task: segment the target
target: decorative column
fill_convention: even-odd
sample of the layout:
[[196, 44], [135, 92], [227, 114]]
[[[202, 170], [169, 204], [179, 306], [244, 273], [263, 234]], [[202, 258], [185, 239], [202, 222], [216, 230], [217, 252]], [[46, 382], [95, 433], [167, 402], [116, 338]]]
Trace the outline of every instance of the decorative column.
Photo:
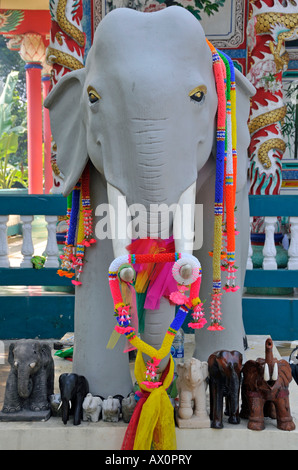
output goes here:
[[9, 259], [8, 257], [9, 249], [8, 251], [7, 232], [7, 224], [9, 216], [5, 215], [1, 215], [0, 218], [0, 267], [4, 267], [6, 268], [10, 267]]
[[298, 268], [298, 217], [290, 217], [291, 231], [291, 240], [288, 252], [289, 259], [288, 262], [288, 269], [291, 270], [297, 270]]
[[42, 65], [45, 55], [45, 47], [43, 37], [38, 34], [30, 33], [23, 36], [21, 43], [19, 52], [22, 58], [26, 63], [25, 67], [26, 71], [27, 105], [27, 118], [28, 140], [28, 174], [29, 186], [28, 190], [29, 194], [43, 194], [43, 188], [42, 133], [42, 100], [41, 77]]
[[33, 214], [28, 216], [21, 216], [22, 227], [23, 233], [23, 243], [22, 247], [21, 252], [23, 256], [23, 259], [20, 266], [23, 268], [33, 268], [33, 263], [32, 265], [31, 259], [34, 253], [34, 248], [32, 238], [32, 223], [34, 218]]
[[[51, 161], [51, 130], [50, 121], [49, 110], [43, 107], [43, 131], [44, 153], [44, 193], [49, 194], [53, 184], [53, 179]], [[42, 78], [43, 100], [47, 97], [51, 87], [51, 79], [50, 75], [43, 75]]]
[[276, 217], [271, 217], [267, 216], [269, 217], [265, 217], [265, 242], [263, 250], [263, 256], [264, 254], [263, 263], [263, 270], [277, 270], [276, 253], [276, 249], [274, 239], [275, 224], [277, 219]]

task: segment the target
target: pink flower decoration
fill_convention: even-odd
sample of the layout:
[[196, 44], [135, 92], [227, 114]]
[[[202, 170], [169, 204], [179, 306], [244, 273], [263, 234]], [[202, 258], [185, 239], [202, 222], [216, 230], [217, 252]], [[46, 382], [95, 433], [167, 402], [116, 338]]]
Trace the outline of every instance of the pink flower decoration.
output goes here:
[[143, 381], [142, 384], [144, 385], [148, 388], [153, 389], [158, 388], [161, 384], [162, 386], [162, 382], [157, 382]]
[[233, 292], [237, 291], [240, 287], [239, 286], [235, 286], [231, 288], [232, 292]]
[[200, 329], [204, 327], [204, 326], [207, 322], [208, 321], [204, 318], [202, 318], [197, 322], [192, 322], [188, 323], [188, 327], [195, 329]]
[[130, 306], [128, 305], [126, 306], [122, 306], [117, 309], [117, 312], [119, 316], [124, 316], [128, 315], [130, 310]]
[[224, 329], [226, 329], [217, 323], [214, 323], [214, 324], [208, 327], [207, 329], [211, 331], [219, 331]]
[[188, 297], [181, 293], [177, 291], [170, 294], [170, 300], [174, 303], [178, 305], [182, 305], [186, 303], [188, 301]]

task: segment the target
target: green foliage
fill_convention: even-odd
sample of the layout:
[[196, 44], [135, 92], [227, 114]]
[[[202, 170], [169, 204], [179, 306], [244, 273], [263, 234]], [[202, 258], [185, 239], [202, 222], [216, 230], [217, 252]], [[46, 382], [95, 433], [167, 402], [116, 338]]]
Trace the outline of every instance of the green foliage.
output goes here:
[[[185, 8], [189, 11], [199, 20], [201, 20], [201, 16], [200, 13], [205, 13], [209, 16], [213, 15], [217, 12], [218, 12], [220, 7], [224, 6], [225, 0], [194, 0], [194, 6], [190, 5], [186, 7]], [[177, 1], [171, 0], [158, 0], [159, 3], [165, 3], [167, 6], [176, 5], [183, 7], [185, 6]]]
[[11, 163], [10, 157], [18, 151], [18, 142], [19, 136], [23, 134], [26, 130], [23, 121], [20, 125], [16, 125], [17, 117], [13, 112], [13, 108], [15, 104], [15, 88], [18, 78], [18, 72], [13, 71], [8, 74], [4, 87], [0, 96], [0, 188], [5, 189], [12, 187], [13, 183], [17, 181], [24, 185], [25, 181], [25, 171], [21, 168]]

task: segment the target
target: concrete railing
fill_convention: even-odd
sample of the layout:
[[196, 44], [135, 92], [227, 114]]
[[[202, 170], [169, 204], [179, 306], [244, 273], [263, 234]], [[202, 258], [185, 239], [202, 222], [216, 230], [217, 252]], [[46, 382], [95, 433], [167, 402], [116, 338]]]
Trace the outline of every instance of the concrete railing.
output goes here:
[[[263, 249], [263, 256], [262, 269], [253, 269], [252, 256], [252, 247], [250, 243], [249, 249], [245, 282], [246, 287], [298, 287], [298, 196], [292, 195], [279, 195], [277, 196], [249, 196], [250, 212], [250, 223], [252, 224], [253, 217], [264, 217], [265, 233], [265, 239]], [[275, 226], [278, 216], [285, 217], [289, 217], [290, 231], [290, 241], [288, 251], [288, 262], [286, 268], [278, 269], [276, 257], [277, 252], [274, 239]]]
[[[67, 210], [66, 199], [61, 195], [44, 195], [10, 194], [0, 195], [0, 268], [1, 272], [0, 281], [0, 285], [64, 285], [68, 285], [71, 281], [63, 279], [62, 281], [56, 273], [59, 263], [59, 254], [56, 236], [56, 228], [58, 217], [65, 215]], [[40, 215], [45, 216], [45, 220], [47, 224], [47, 239], [45, 251], [46, 255], [46, 261], [42, 270], [35, 270], [31, 261], [34, 251], [34, 247], [32, 237], [32, 224], [35, 215]], [[12, 267], [9, 258], [9, 250], [7, 232], [7, 224], [10, 215], [19, 215], [22, 226], [22, 233], [23, 233], [21, 250], [22, 256], [20, 267]]]

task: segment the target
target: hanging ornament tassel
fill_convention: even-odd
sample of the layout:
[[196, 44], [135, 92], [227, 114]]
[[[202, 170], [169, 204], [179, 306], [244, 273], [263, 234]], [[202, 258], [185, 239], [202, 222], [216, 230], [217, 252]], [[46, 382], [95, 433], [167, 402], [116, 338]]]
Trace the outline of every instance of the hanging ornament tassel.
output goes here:
[[207, 39], [207, 42], [212, 52], [213, 68], [218, 98], [217, 127], [217, 139], [216, 162], [215, 196], [214, 209], [214, 234], [213, 251], [212, 255], [213, 259], [213, 284], [211, 304], [211, 325], [208, 329], [214, 329], [215, 323], [220, 321], [221, 314], [220, 311], [221, 272], [222, 238], [223, 208], [224, 163], [225, 153], [226, 125], [226, 101], [225, 78], [225, 67], [218, 53], [212, 44]]
[[61, 268], [56, 272], [61, 276], [65, 276], [70, 278], [75, 276], [75, 279], [71, 281], [73, 285], [79, 286], [82, 285], [81, 277], [83, 270], [86, 247], [88, 247], [96, 242], [93, 236], [93, 228], [92, 211], [90, 201], [90, 170], [88, 161], [81, 178], [73, 190], [70, 197], [68, 195], [67, 204], [68, 228], [63, 255], [60, 257], [62, 261]]
[[235, 126], [236, 120], [236, 100], [235, 73], [233, 63], [229, 57], [220, 51], [220, 55], [225, 65], [227, 78], [226, 83], [227, 110], [226, 117], [227, 126], [226, 139], [226, 160], [225, 183], [226, 217], [226, 231], [227, 235], [226, 239], [227, 247], [227, 271], [228, 273], [225, 288], [226, 292], [235, 292], [239, 287], [235, 285], [236, 276], [233, 274], [237, 271], [234, 267], [235, 257], [235, 217], [236, 181], [237, 164], [236, 139], [236, 130]]

